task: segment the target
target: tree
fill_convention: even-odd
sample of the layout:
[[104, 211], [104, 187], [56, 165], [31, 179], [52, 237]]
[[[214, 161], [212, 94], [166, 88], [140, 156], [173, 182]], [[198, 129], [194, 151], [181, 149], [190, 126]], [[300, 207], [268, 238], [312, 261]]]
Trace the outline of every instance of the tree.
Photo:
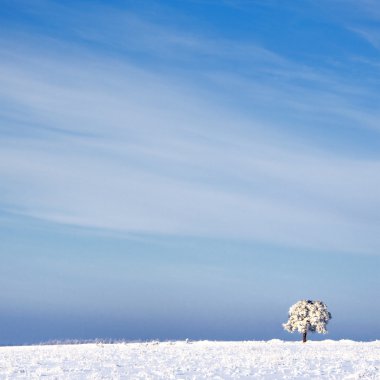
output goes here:
[[326, 334], [327, 332], [326, 326], [329, 320], [332, 318], [331, 313], [327, 310], [327, 306], [321, 301], [301, 300], [290, 307], [289, 312], [289, 318], [288, 322], [283, 324], [284, 329], [292, 333], [296, 331], [303, 334], [303, 342], [307, 342], [307, 331]]

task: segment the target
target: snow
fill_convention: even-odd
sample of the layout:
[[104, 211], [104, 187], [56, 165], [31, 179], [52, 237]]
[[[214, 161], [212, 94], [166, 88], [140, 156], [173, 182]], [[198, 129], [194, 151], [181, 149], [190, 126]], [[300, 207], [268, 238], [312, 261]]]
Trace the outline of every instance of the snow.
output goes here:
[[109, 344], [96, 343], [72, 345], [50, 345], [11, 347], [0, 347], [0, 379], [180, 379], [318, 379], [380, 379], [380, 341], [371, 342], [335, 341], [328, 340], [320, 342], [285, 342], [276, 340], [266, 342], [251, 341], [239, 342], [214, 342], [208, 341], [186, 342], [182, 341], [172, 342], [127, 343]]
[[289, 319], [287, 323], [283, 324], [284, 329], [290, 332], [297, 331], [301, 333], [307, 333], [308, 331], [321, 333], [325, 334], [327, 331], [326, 326], [328, 322], [332, 317], [330, 312], [328, 312], [327, 307], [322, 301], [302, 300], [295, 304], [290, 307], [289, 312]]

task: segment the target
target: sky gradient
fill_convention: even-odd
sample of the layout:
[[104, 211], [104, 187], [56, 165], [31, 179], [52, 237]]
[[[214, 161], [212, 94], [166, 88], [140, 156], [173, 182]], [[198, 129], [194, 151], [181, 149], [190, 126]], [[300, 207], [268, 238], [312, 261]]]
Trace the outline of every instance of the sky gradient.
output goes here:
[[380, 290], [378, 271], [380, 260], [380, 7], [376, 1], [305, 0], [301, 1], [44, 1], [1, 0], [0, 12], [0, 344], [30, 343], [56, 339], [300, 339], [281, 330], [290, 305], [303, 298], [324, 300], [333, 315], [327, 338], [369, 340], [380, 339], [378, 294]]

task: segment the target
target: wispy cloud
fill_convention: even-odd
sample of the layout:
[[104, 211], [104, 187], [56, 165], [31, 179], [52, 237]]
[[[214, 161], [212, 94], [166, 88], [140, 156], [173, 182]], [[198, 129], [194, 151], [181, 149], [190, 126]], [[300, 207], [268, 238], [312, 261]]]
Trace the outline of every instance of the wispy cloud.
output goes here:
[[[112, 27], [99, 24], [100, 34], [91, 26], [82, 25], [76, 32], [85, 39], [106, 44], [119, 35], [117, 54], [107, 54], [95, 47], [54, 38], [49, 40], [38, 36], [21, 43], [15, 36], [12, 41], [2, 41], [0, 69], [1, 124], [0, 159], [0, 194], [6, 209], [12, 212], [60, 223], [129, 232], [224, 237], [256, 240], [270, 243], [344, 251], [376, 253], [380, 245], [378, 212], [379, 208], [380, 158], [352, 157], [325, 149], [283, 128], [296, 122], [310, 129], [339, 123], [343, 131], [347, 128], [365, 128], [377, 133], [377, 110], [359, 106], [358, 97], [371, 96], [367, 89], [313, 68], [297, 64], [258, 45], [234, 45], [227, 41], [188, 35], [140, 20], [137, 16], [115, 14], [110, 13]], [[175, 59], [189, 57], [194, 60], [206, 55], [214, 61], [191, 69], [185, 65], [179, 70], [171, 70], [173, 66], [159, 67], [148, 66], [125, 53], [131, 50], [146, 51]], [[245, 63], [239, 70], [232, 70], [227, 60]], [[236, 105], [235, 98], [244, 100]]]
[[365, 40], [378, 50], [380, 47], [380, 29], [370, 29], [362, 27], [358, 26], [360, 27], [354, 27], [350, 28], [352, 31], [356, 33]]

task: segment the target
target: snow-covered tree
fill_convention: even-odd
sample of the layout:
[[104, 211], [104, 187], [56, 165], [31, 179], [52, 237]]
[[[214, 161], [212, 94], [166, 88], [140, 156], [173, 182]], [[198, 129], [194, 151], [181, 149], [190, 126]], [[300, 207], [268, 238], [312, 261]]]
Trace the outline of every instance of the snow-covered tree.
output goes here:
[[330, 312], [327, 310], [327, 306], [321, 301], [301, 300], [289, 308], [289, 318], [288, 322], [283, 324], [284, 329], [292, 333], [297, 331], [303, 334], [303, 342], [306, 342], [307, 338], [307, 331], [326, 334], [327, 332], [326, 326], [328, 322], [332, 317]]

